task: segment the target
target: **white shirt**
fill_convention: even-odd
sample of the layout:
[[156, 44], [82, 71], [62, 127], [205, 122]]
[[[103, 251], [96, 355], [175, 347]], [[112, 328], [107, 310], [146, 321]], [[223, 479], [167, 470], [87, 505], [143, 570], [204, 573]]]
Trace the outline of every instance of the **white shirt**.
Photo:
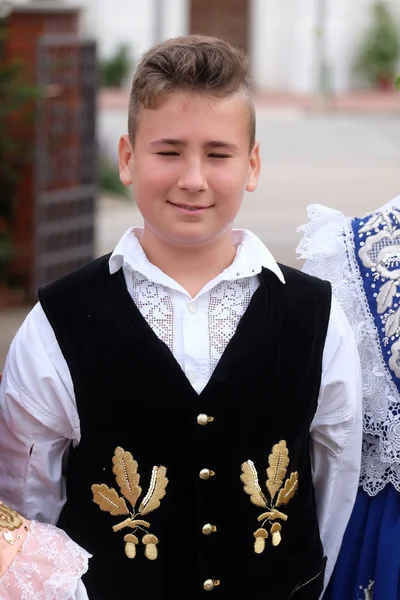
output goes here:
[[[0, 389], [0, 498], [28, 518], [55, 524], [65, 502], [65, 484], [62, 471], [70, 444], [80, 444], [80, 426], [71, 376], [52, 329], [41, 307], [38, 303], [29, 314], [11, 344]], [[248, 230], [235, 230], [233, 235], [237, 252], [233, 263], [209, 283], [193, 298], [176, 282], [147, 260], [139, 241], [141, 229], [127, 230], [109, 260], [110, 273], [114, 273], [122, 267], [128, 289], [142, 314], [158, 336], [167, 344], [197, 393], [204, 388], [259, 283], [258, 275], [263, 267], [273, 271], [284, 285], [284, 277], [277, 263], [262, 242]], [[354, 503], [359, 480], [362, 432], [359, 358], [351, 329], [339, 304], [333, 298], [323, 357], [322, 378], [317, 409], [310, 430], [312, 440], [310, 449], [321, 539], [328, 559], [325, 583], [329, 580]]]

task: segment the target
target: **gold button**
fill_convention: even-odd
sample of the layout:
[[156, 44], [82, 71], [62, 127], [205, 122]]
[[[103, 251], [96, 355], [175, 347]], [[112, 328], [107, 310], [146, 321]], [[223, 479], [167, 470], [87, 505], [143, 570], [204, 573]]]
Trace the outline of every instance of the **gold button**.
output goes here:
[[199, 477], [203, 480], [207, 480], [211, 477], [215, 475], [215, 472], [211, 470], [207, 469], [202, 469], [199, 474]]
[[203, 586], [206, 591], [212, 591], [216, 586], [220, 585], [220, 581], [218, 580], [208, 579], [204, 581]]
[[217, 527], [208, 523], [202, 527], [202, 533], [205, 535], [209, 535], [217, 531]]
[[199, 414], [197, 417], [197, 422], [198, 424], [203, 426], [206, 425], [214, 420], [214, 417], [209, 416], [205, 414]]

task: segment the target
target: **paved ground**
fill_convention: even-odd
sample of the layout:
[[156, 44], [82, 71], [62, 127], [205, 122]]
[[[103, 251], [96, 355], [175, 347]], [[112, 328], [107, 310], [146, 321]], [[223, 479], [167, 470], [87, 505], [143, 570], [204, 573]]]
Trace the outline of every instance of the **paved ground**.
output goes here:
[[[306, 112], [295, 106], [281, 106], [273, 108], [259, 105], [258, 136], [261, 142], [263, 166], [259, 188], [255, 193], [247, 195], [236, 222], [237, 226], [250, 228], [264, 240], [279, 261], [301, 267], [301, 262], [296, 260], [295, 249], [299, 239], [295, 228], [306, 221], [306, 206], [317, 201], [342, 210], [347, 214], [360, 214], [379, 206], [400, 192], [400, 119], [394, 114], [354, 114], [330, 113], [326, 115]], [[133, 201], [102, 197], [98, 202], [96, 221], [96, 256], [110, 250], [129, 225], [142, 223]], [[99, 112], [99, 137], [110, 147], [115, 147], [119, 134], [125, 130], [126, 122], [124, 111], [119, 107]], [[27, 312], [27, 308], [0, 312], [0, 366], [2, 365], [11, 339]]]

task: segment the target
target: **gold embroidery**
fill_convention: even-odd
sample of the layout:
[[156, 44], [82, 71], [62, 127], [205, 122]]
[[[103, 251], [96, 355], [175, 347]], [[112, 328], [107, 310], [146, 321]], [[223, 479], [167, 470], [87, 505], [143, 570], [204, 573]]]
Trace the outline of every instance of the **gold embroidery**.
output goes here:
[[274, 445], [268, 461], [269, 465], [266, 472], [268, 477], [266, 484], [270, 497], [270, 506], [259, 484], [258, 475], [253, 462], [249, 460], [242, 464], [242, 469], [241, 480], [244, 485], [244, 490], [250, 497], [252, 503], [261, 508], [267, 508], [268, 510], [260, 515], [257, 520], [261, 523], [261, 527], [254, 533], [255, 540], [254, 547], [255, 553], [261, 554], [265, 548], [265, 541], [268, 537], [268, 533], [264, 527], [266, 521], [272, 525], [270, 530], [273, 546], [278, 546], [281, 541], [281, 533], [282, 525], [276, 520], [287, 521], [288, 518], [286, 514], [276, 509], [276, 507], [287, 504], [292, 499], [296, 492], [298, 487], [298, 472], [292, 472], [289, 477], [284, 481], [289, 463], [289, 453], [287, 447], [286, 441], [282, 440], [279, 443]]
[[157, 546], [158, 541], [157, 537], [151, 534], [148, 534], [143, 537], [143, 544], [145, 544], [145, 553], [146, 557], [150, 560], [155, 560], [157, 557], [158, 552], [157, 549], [156, 544]]
[[168, 479], [166, 477], [166, 468], [162, 466], [158, 467], [154, 466], [152, 472], [152, 476], [149, 490], [142, 502], [139, 508], [139, 513], [143, 516], [156, 509], [160, 506], [160, 500], [166, 495], [165, 489], [168, 483]]
[[21, 516], [14, 510], [4, 504], [0, 501], [0, 528], [4, 528], [10, 531], [17, 529], [21, 526], [23, 522]]
[[139, 466], [130, 453], [125, 451], [121, 447], [116, 447], [114, 456], [112, 460], [113, 464], [113, 472], [116, 476], [116, 480], [124, 497], [128, 500], [133, 507], [135, 507], [137, 501], [141, 494], [142, 490], [139, 485], [140, 477], [137, 470]]
[[129, 518], [118, 524], [113, 526], [113, 531], [116, 532], [126, 527], [130, 527], [131, 529], [135, 529], [140, 526], [142, 526], [146, 528], [150, 528], [150, 523], [146, 521], [142, 520], [134, 519]]
[[281, 535], [280, 533], [281, 529], [281, 525], [278, 523], [274, 523], [271, 528], [272, 540], [273, 547], [274, 546], [278, 546], [281, 540]]
[[286, 473], [286, 469], [289, 464], [288, 451], [286, 446], [286, 442], [282, 440], [277, 444], [273, 446], [272, 452], [269, 456], [269, 467], [267, 470], [268, 479], [266, 484], [271, 497], [271, 501], [272, 503], [277, 492], [281, 486]]
[[127, 557], [131, 559], [135, 558], [136, 554], [136, 546], [139, 542], [138, 538], [133, 534], [128, 534], [124, 536], [125, 546], [125, 553]]
[[[11, 545], [15, 542], [11, 532], [21, 527], [23, 523], [21, 516], [14, 510], [0, 502], [0, 529], [4, 529], [2, 536], [7, 543]], [[17, 538], [21, 536], [17, 536]]]
[[[113, 471], [122, 496], [113, 488], [109, 488], [106, 484], [93, 484], [91, 488], [93, 495], [93, 501], [104, 511], [114, 516], [121, 515], [130, 515], [128, 518], [112, 527], [113, 531], [117, 532], [127, 527], [131, 528], [135, 533], [139, 531], [144, 533], [142, 542], [145, 546], [145, 556], [150, 560], [155, 560], [158, 554], [157, 547], [159, 540], [147, 530], [151, 527], [149, 522], [137, 517], [141, 517], [157, 509], [160, 505], [160, 501], [166, 494], [166, 489], [168, 482], [166, 475], [167, 469], [162, 466], [153, 466], [151, 479], [148, 491], [136, 512], [136, 505], [142, 492], [140, 485], [140, 476], [138, 472], [138, 465], [131, 453], [126, 451], [122, 448], [116, 447], [112, 461], [113, 465]], [[136, 547], [140, 540], [132, 533], [124, 536], [125, 546], [125, 555], [132, 560], [136, 555]], [[131, 511], [127, 508], [126, 500], [132, 506]]]
[[115, 489], [109, 487], [105, 484], [95, 485], [92, 486], [92, 490], [95, 503], [99, 505], [100, 509], [114, 516], [128, 514], [129, 512], [125, 500], [119, 496]]
[[254, 534], [255, 540], [254, 545], [254, 549], [255, 553], [260, 554], [264, 551], [265, 547], [265, 541], [268, 537], [268, 532], [263, 528], [258, 528]]
[[278, 519], [280, 519], [286, 521], [288, 517], [283, 513], [275, 509], [272, 510], [264, 513], [259, 516], [257, 520], [261, 522], [262, 521], [267, 520], [267, 519], [271, 521]]
[[250, 459], [248, 461], [242, 464], [242, 471], [241, 480], [244, 484], [244, 489], [247, 494], [250, 495], [250, 499], [253, 504], [262, 508], [267, 508], [267, 501], [259, 485], [257, 472], [253, 463]]
[[296, 471], [290, 474], [290, 478], [286, 480], [284, 488], [280, 490], [277, 499], [276, 506], [279, 506], [283, 504], [286, 505], [294, 495], [297, 489], [298, 483], [298, 475]]

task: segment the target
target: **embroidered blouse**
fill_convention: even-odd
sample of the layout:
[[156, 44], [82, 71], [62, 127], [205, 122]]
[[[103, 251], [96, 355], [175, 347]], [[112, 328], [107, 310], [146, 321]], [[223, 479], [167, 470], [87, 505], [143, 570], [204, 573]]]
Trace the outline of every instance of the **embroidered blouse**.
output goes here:
[[366, 492], [373, 497], [389, 482], [400, 492], [400, 195], [379, 209], [360, 218], [348, 218], [341, 212], [316, 204], [308, 207], [310, 222], [299, 229], [305, 234], [297, 250], [305, 260], [304, 271], [330, 281], [335, 296], [342, 306], [354, 332], [360, 356], [362, 373], [363, 417], [363, 444], [360, 483]]

